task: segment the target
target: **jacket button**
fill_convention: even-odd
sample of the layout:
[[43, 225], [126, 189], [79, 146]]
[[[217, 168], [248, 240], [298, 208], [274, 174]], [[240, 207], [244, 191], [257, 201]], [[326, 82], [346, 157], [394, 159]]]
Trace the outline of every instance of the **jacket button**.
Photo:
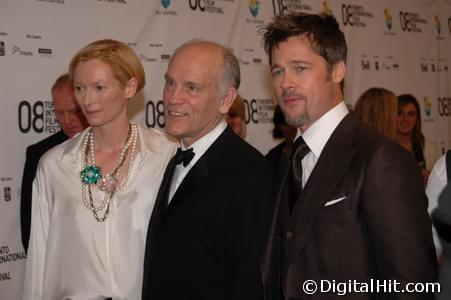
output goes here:
[[294, 233], [291, 231], [287, 231], [286, 233], [286, 237], [287, 239], [291, 239], [293, 237]]

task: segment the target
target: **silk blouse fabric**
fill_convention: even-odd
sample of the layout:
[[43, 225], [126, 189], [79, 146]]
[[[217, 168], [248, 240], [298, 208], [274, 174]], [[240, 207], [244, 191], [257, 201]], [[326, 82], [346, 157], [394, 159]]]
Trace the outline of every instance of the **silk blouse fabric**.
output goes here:
[[[33, 189], [31, 237], [27, 262], [23, 299], [28, 300], [54, 299], [91, 300], [111, 297], [116, 300], [123, 299], [139, 299], [141, 295], [144, 253], [147, 227], [163, 175], [168, 162], [175, 152], [177, 145], [157, 130], [139, 127], [139, 152], [135, 157], [127, 184], [123, 189], [116, 192], [111, 199], [109, 215], [104, 222], [97, 222], [91, 210], [83, 204], [80, 173], [83, 167], [81, 160], [81, 152], [82, 142], [88, 130], [48, 151], [40, 161]], [[94, 203], [98, 206], [105, 193], [95, 188], [93, 192]]]

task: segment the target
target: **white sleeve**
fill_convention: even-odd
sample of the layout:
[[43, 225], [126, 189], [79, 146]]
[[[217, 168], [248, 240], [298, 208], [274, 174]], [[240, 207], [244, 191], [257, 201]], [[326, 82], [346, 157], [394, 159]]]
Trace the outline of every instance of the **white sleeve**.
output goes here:
[[33, 182], [32, 195], [32, 207], [31, 230], [26, 266], [23, 294], [23, 300], [39, 300], [43, 299], [43, 285], [45, 272], [47, 239], [50, 219], [50, 211], [47, 199], [48, 194], [46, 180], [49, 178], [45, 176], [41, 163], [37, 171], [36, 177]]
[[[428, 211], [430, 215], [438, 205], [438, 199], [441, 193], [447, 184], [446, 161], [446, 155], [442, 155], [435, 163], [427, 182], [426, 192], [428, 199]], [[432, 228], [433, 234], [434, 244], [436, 249], [437, 255], [441, 254], [442, 249], [440, 241], [434, 227]]]

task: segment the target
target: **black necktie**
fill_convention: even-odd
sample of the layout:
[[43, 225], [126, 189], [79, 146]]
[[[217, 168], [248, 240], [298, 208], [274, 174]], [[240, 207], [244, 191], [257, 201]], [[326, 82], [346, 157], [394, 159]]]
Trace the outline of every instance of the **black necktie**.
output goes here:
[[299, 136], [293, 144], [292, 153], [290, 164], [290, 180], [289, 185], [290, 185], [289, 208], [291, 213], [294, 207], [302, 192], [302, 172], [303, 174], [302, 165], [302, 159], [311, 151], [302, 136]]

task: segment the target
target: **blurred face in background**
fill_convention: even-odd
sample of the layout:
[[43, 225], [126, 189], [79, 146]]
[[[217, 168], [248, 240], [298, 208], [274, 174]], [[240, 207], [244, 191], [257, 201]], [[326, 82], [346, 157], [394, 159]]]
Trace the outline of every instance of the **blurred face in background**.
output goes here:
[[87, 127], [87, 121], [83, 115], [81, 110], [75, 99], [72, 85], [68, 82], [64, 82], [54, 88], [52, 95], [53, 105], [56, 118], [58, 123], [65, 134], [71, 138], [72, 137], [83, 130]]
[[398, 109], [397, 120], [397, 130], [398, 134], [403, 135], [410, 135], [413, 131], [416, 125], [417, 121], [417, 113], [418, 113], [414, 104], [410, 103], [407, 104], [402, 106], [401, 105]]

